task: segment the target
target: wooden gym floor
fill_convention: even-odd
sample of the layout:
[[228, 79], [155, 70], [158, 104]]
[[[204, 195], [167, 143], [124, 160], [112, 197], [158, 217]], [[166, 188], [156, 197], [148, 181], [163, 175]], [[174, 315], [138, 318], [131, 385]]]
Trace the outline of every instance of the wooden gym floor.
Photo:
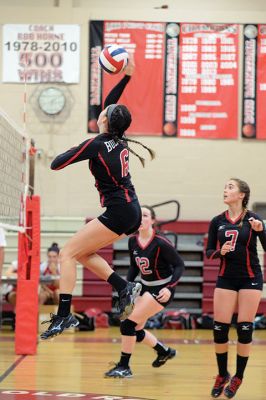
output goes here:
[[[129, 379], [105, 379], [102, 374], [110, 368], [108, 362], [113, 361], [118, 361], [120, 350], [120, 339], [118, 327], [107, 329], [98, 329], [93, 332], [66, 333], [48, 342], [40, 342], [38, 346], [38, 354], [34, 356], [15, 356], [14, 351], [14, 334], [7, 330], [0, 331], [0, 400], [36, 400], [73, 398], [117, 400], [121, 399], [192, 400], [206, 400], [211, 398], [209, 394], [216, 374], [215, 358], [212, 342], [212, 333], [208, 330], [192, 330], [182, 331], [164, 330], [152, 331], [164, 342], [178, 350], [178, 356], [159, 369], [152, 368], [151, 363], [155, 357], [154, 351], [142, 344], [138, 344], [132, 359], [131, 366], [134, 376]], [[266, 330], [255, 331], [253, 347], [244, 382], [235, 398], [242, 400], [266, 400]], [[230, 346], [229, 369], [233, 375], [235, 371], [235, 332], [231, 331], [230, 335], [233, 341]]]

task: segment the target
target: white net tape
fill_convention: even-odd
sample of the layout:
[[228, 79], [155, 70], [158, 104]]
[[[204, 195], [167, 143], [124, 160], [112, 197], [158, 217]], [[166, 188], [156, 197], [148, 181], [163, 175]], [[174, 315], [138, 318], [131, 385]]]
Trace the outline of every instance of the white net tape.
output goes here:
[[0, 225], [8, 229], [17, 230], [22, 230], [24, 225], [24, 207], [27, 188], [28, 164], [28, 143], [26, 135], [10, 120], [4, 112], [0, 108]]

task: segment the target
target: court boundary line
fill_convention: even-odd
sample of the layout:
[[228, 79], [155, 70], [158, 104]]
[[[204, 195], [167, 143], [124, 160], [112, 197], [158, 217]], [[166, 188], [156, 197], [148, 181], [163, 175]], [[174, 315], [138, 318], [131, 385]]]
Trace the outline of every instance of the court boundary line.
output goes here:
[[6, 377], [9, 376], [12, 371], [28, 356], [26, 355], [21, 355], [5, 372], [1, 375], [0, 376], [0, 383], [3, 382]]

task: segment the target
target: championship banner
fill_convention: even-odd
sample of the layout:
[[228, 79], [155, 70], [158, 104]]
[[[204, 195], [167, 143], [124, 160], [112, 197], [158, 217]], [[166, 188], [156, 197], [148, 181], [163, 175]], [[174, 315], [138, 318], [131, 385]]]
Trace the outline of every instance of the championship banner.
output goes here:
[[162, 135], [163, 127], [163, 114], [164, 104], [163, 100], [164, 86], [164, 65], [165, 43], [165, 23], [155, 22], [103, 21], [90, 21], [90, 76], [89, 99], [89, 116], [88, 127], [89, 131], [95, 132], [97, 128], [96, 124], [97, 114], [95, 111], [99, 110], [103, 105], [104, 100], [110, 91], [122, 78], [124, 74], [112, 75], [108, 74], [99, 69], [97, 64], [101, 43], [103, 47], [109, 44], [118, 44], [125, 48], [134, 58], [136, 68], [132, 77], [119, 101], [128, 107], [132, 115], [132, 123], [127, 132], [136, 135], [151, 135], [155, 136]]
[[236, 139], [238, 128], [238, 84], [239, 26], [235, 24], [186, 24], [181, 24], [180, 43], [179, 83], [178, 100], [178, 137], [202, 138], [211, 139]]
[[43, 24], [39, 25], [35, 24], [27, 25], [23, 25], [8, 24], [3, 26], [3, 40], [2, 45], [3, 53], [3, 82], [20, 83], [35, 83], [54, 82], [79, 83], [80, 77], [80, 26], [76, 25], [47, 25]]
[[254, 25], [249, 24], [244, 27], [244, 81], [243, 104], [242, 129], [242, 136], [245, 138], [262, 140], [266, 138], [266, 133], [265, 129], [266, 119], [265, 111], [266, 105], [266, 35], [266, 25]]

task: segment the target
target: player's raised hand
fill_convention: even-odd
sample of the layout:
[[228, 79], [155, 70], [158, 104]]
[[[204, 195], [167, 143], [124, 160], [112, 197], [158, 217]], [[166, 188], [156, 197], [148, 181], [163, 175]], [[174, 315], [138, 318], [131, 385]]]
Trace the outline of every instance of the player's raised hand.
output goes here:
[[253, 230], [259, 232], [259, 231], [263, 231], [264, 227], [263, 228], [263, 223], [259, 220], [258, 220], [253, 217], [251, 217], [250, 219], [249, 217], [249, 222]]
[[134, 72], [135, 68], [134, 55], [132, 53], [128, 53], [129, 55], [128, 63], [124, 70], [125, 75], [132, 76]]

